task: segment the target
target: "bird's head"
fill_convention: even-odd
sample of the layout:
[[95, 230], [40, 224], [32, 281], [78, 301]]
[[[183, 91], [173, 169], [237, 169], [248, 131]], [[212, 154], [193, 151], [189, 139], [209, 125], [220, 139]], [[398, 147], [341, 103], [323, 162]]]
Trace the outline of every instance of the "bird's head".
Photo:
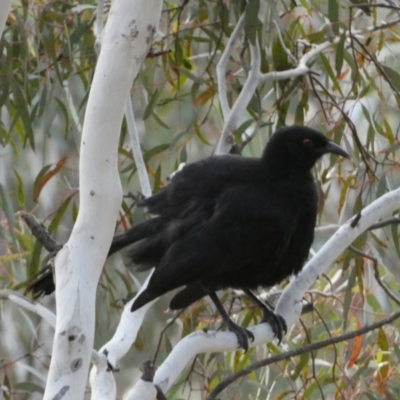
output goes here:
[[290, 168], [294, 170], [311, 170], [317, 160], [325, 154], [330, 153], [339, 155], [344, 157], [349, 158], [348, 153], [339, 146], [326, 138], [322, 133], [310, 128], [302, 126], [290, 126], [279, 129], [273, 134], [264, 151], [263, 159], [270, 164], [277, 163], [279, 168], [285, 169]]

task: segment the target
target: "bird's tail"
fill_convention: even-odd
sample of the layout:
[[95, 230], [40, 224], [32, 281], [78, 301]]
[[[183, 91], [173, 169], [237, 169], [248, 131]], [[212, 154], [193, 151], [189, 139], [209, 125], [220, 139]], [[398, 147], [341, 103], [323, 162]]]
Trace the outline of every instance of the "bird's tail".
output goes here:
[[133, 312], [137, 310], [146, 304], [160, 296], [160, 294], [156, 294], [146, 290], [139, 294], [139, 295], [135, 300], [131, 307], [131, 312]]
[[33, 282], [27, 287], [26, 292], [32, 292], [34, 299], [36, 299], [48, 294], [51, 294], [55, 289], [51, 265], [48, 265], [40, 271], [33, 279]]
[[116, 234], [113, 239], [108, 255], [109, 256], [129, 245], [130, 245], [140, 240], [148, 237], [158, 232], [163, 228], [164, 222], [159, 218], [154, 218], [147, 221], [137, 225], [133, 227], [122, 233]]
[[182, 290], [176, 294], [173, 298], [170, 303], [170, 309], [175, 310], [181, 309], [187, 307], [196, 301], [207, 295], [206, 291], [203, 287], [200, 282], [195, 282], [190, 284], [189, 284]]
[[[163, 221], [159, 218], [154, 218], [152, 219], [137, 225], [120, 234], [115, 235], [112, 242], [108, 255], [109, 256], [129, 245], [146, 238], [160, 231], [163, 227]], [[44, 295], [54, 292], [55, 288], [52, 271], [51, 267], [47, 266], [36, 276], [32, 279], [32, 283], [28, 286], [27, 291], [33, 294], [34, 298], [38, 298]]]

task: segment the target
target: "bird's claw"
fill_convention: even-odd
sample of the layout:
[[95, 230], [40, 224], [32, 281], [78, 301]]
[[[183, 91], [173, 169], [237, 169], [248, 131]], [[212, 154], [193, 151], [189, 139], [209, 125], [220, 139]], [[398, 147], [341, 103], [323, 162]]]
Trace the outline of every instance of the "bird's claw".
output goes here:
[[287, 326], [286, 322], [284, 318], [278, 314], [276, 314], [272, 311], [268, 310], [269, 312], [264, 314], [264, 316], [262, 322], [267, 322], [271, 325], [274, 335], [278, 340], [278, 344], [280, 344], [284, 335], [287, 333]]
[[242, 348], [246, 353], [249, 347], [249, 338], [251, 342], [253, 342], [255, 338], [253, 333], [250, 331], [234, 323], [229, 325], [229, 330], [235, 334], [237, 338], [239, 344], [238, 348]]

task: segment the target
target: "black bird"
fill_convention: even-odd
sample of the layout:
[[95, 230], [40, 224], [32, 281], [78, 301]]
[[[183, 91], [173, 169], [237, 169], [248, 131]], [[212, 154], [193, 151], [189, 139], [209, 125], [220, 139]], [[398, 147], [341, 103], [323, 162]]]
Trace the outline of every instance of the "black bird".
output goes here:
[[217, 296], [215, 291], [227, 288], [241, 289], [263, 310], [263, 321], [269, 321], [279, 341], [287, 327], [284, 319], [259, 300], [252, 291], [258, 287], [270, 287], [299, 272], [308, 256], [313, 237], [317, 213], [318, 194], [310, 169], [323, 154], [332, 153], [347, 157], [347, 153], [316, 130], [301, 126], [292, 126], [280, 129], [272, 135], [261, 158], [248, 158], [232, 155], [214, 156], [186, 166], [174, 176], [170, 184], [158, 193], [140, 203], [155, 217], [115, 236], [109, 254], [113, 253], [133, 243], [138, 242], [129, 254], [138, 271], [156, 267], [147, 287], [134, 301], [131, 310], [135, 311], [147, 303], [169, 291], [185, 286], [170, 302], [170, 309], [184, 308], [206, 295], [210, 296], [230, 330], [236, 334], [240, 346], [247, 351], [249, 338], [254, 339], [253, 334], [232, 321]]
[[278, 130], [271, 138], [260, 159], [228, 155], [211, 157], [186, 166], [174, 176], [169, 186], [140, 204], [156, 217], [115, 237], [110, 251], [115, 251], [137, 240], [141, 240], [130, 255], [138, 270], [144, 270], [155, 266], [155, 270], [146, 289], [135, 299], [131, 310], [135, 311], [150, 301], [178, 287], [185, 286], [170, 302], [170, 309], [184, 308], [206, 295], [210, 296], [230, 330], [236, 333], [240, 346], [247, 350], [248, 338], [253, 339], [252, 333], [234, 323], [227, 314], [215, 292], [228, 287], [242, 289], [263, 311], [263, 321], [269, 321], [279, 341], [286, 328], [285, 321], [257, 298], [251, 290], [261, 287], [269, 287], [300, 271], [307, 257], [312, 243], [317, 213], [317, 189], [310, 171], [319, 157], [327, 153], [334, 153], [348, 158], [347, 153], [320, 133], [307, 127], [292, 126]]

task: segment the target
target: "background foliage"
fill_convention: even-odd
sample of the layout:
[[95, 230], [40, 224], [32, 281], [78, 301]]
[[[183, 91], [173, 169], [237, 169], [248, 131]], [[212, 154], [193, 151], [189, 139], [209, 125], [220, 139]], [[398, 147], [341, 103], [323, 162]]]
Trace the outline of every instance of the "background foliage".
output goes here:
[[[132, 89], [132, 95], [145, 160], [155, 193], [167, 182], [169, 174], [182, 162], [191, 162], [213, 154], [224, 123], [218, 97], [216, 66], [239, 17], [245, 12], [245, 32], [235, 44], [226, 72], [228, 98], [232, 106], [242, 88], [251, 62], [248, 44], [260, 40], [263, 72], [287, 70], [296, 67], [298, 60], [314, 46], [329, 41], [333, 43], [310, 63], [312, 73], [296, 78], [278, 81], [269, 80], [261, 84], [241, 118], [240, 126], [235, 133], [235, 149], [247, 156], [259, 156], [272, 131], [280, 126], [295, 123], [313, 126], [344, 146], [351, 155], [351, 161], [338, 161], [335, 156], [322, 160], [315, 171], [322, 199], [319, 226], [329, 226], [317, 232], [313, 251], [317, 251], [339, 223], [358, 213], [361, 208], [399, 184], [400, 76], [398, 72], [400, 49], [400, 8], [391, 1], [372, 1], [368, 7], [355, 0], [345, 3], [338, 0], [261, 2], [232, 0], [164, 2], [159, 39], [155, 42]], [[19, 217], [18, 211], [29, 211], [39, 217], [58, 241], [66, 241], [79, 208], [77, 173], [81, 127], [95, 64], [95, 3], [90, 1], [83, 4], [37, 0], [15, 1], [0, 43], [0, 166], [0, 263], [1, 288], [23, 291], [26, 282], [39, 271], [46, 255]], [[398, 225], [393, 224], [362, 234], [339, 259], [328, 276], [323, 276], [303, 300], [310, 310], [285, 338], [281, 346], [274, 344], [228, 354], [199, 355], [169, 394], [170, 399], [202, 398], [226, 376], [257, 360], [352, 330], [382, 318], [399, 309], [398, 303], [387, 296], [388, 289], [396, 295], [400, 283]], [[230, 386], [221, 396], [225, 399], [334, 399], [363, 399], [398, 398], [400, 394], [398, 322], [363, 336], [260, 369]], [[8, 302], [2, 302], [0, 314], [0, 384], [6, 399], [40, 398], [44, 387], [51, 349], [52, 331], [36, 317]], [[178, 316], [167, 310], [168, 299], [163, 298], [150, 310], [135, 346], [122, 363], [118, 378], [121, 392], [138, 373], [134, 367], [142, 360], [155, 357], [160, 364], [178, 339], [194, 330], [220, 328], [221, 322], [206, 298]], [[111, 336], [118, 321], [124, 299], [132, 296], [143, 276], [132, 277], [118, 255], [108, 261], [99, 285], [96, 348]], [[144, 219], [143, 212], [135, 208], [136, 194], [139, 189], [135, 165], [124, 125], [122, 131], [119, 152], [121, 177], [126, 193], [116, 230], [122, 230]], [[257, 323], [261, 315], [239, 294], [228, 304], [244, 326]], [[52, 296], [42, 300], [46, 306], [55, 309]]]

